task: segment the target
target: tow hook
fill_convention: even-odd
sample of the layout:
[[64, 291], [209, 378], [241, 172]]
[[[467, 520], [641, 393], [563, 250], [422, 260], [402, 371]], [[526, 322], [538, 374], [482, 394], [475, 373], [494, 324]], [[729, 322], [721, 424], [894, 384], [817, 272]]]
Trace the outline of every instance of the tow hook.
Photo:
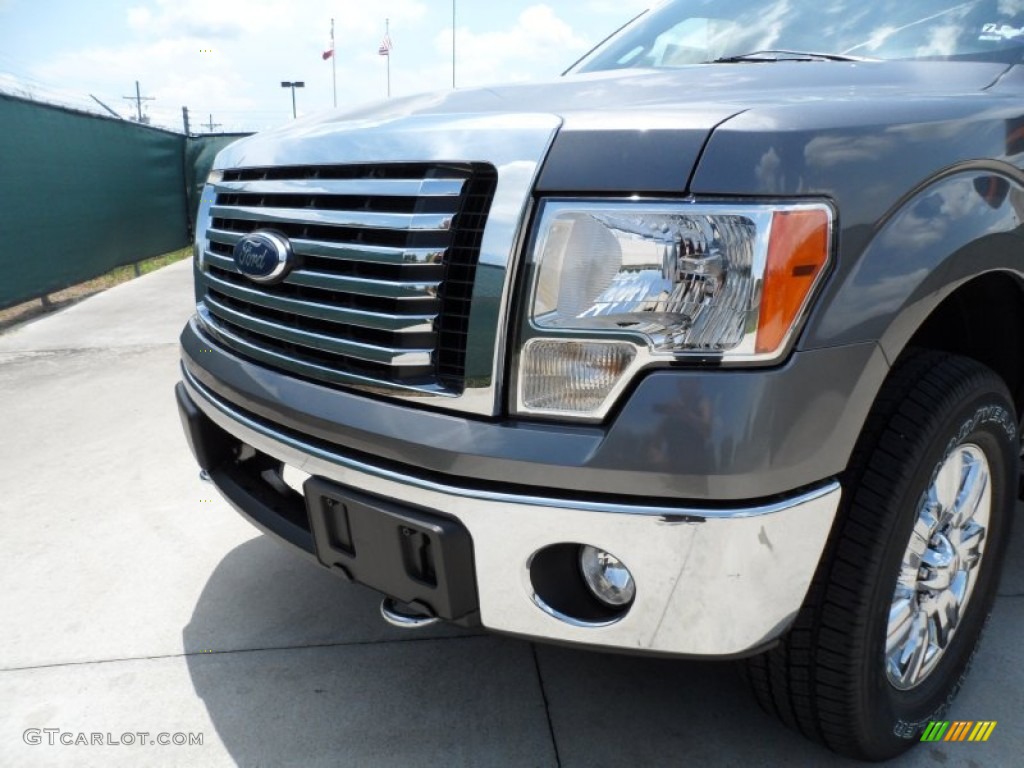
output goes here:
[[[424, 613], [414, 613], [398, 607], [399, 603], [392, 598], [386, 597], [382, 600], [380, 611], [382, 618], [389, 624], [400, 629], [421, 629], [440, 622], [440, 618]], [[412, 608], [417, 606], [407, 606]]]

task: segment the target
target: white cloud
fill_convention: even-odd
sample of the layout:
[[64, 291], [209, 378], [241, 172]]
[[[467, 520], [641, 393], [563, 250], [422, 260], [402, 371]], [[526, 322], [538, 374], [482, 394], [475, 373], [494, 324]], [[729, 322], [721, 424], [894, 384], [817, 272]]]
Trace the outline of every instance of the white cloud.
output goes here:
[[289, 27], [294, 16], [289, 10], [289, 3], [276, 0], [214, 0], [156, 0], [155, 6], [144, 6], [129, 8], [127, 18], [129, 28], [142, 36], [166, 39], [192, 38], [201, 39], [220, 39], [240, 37], [244, 34]]
[[[514, 25], [503, 31], [477, 32], [470, 28], [459, 28], [457, 41], [460, 72], [459, 83], [460, 87], [490, 83], [520, 81], [537, 78], [539, 74], [554, 77], [588, 48], [588, 42], [576, 34], [571, 26], [557, 15], [549, 6], [541, 4], [531, 6], [522, 11]], [[435, 50], [446, 55], [451, 49], [451, 29], [437, 35], [434, 42]]]
[[406, 34], [415, 34], [419, 29], [419, 24], [431, 17], [437, 18], [436, 0], [431, 0], [434, 7], [420, 0], [384, 0], [374, 3], [368, 3], [364, 0], [350, 0], [339, 2], [328, 0], [319, 4], [323, 18], [335, 17], [339, 42], [349, 36], [358, 38], [364, 35], [374, 38], [378, 43], [383, 34], [383, 20], [388, 17], [392, 23], [392, 29], [401, 29]]
[[[201, 41], [188, 38], [169, 38], [145, 42], [136, 42], [112, 48], [95, 48], [59, 55], [38, 70], [43, 79], [54, 82], [66, 81], [80, 71], [88, 72], [97, 94], [123, 115], [135, 115], [135, 104], [123, 97], [131, 93], [134, 80], [140, 80], [143, 96], [153, 97], [155, 101], [143, 103], [143, 111], [158, 125], [175, 128], [182, 126], [181, 106], [208, 111], [222, 111], [215, 119], [228, 131], [243, 127], [242, 113], [258, 110], [260, 103], [243, 70], [230, 66], [232, 56], [229, 46], [213, 45], [210, 53], [200, 53]], [[280, 118], [287, 116], [282, 102]], [[235, 114], [235, 119], [224, 118]]]
[[586, 5], [589, 12], [626, 17], [634, 16], [645, 10], [655, 7], [661, 3], [654, 0], [589, 0]]

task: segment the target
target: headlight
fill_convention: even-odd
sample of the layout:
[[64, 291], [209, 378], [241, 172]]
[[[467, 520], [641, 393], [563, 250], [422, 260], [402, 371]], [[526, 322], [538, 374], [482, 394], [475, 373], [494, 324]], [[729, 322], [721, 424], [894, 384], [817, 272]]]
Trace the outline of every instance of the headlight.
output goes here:
[[543, 205], [531, 260], [534, 274], [530, 297], [527, 335], [518, 363], [517, 411], [592, 419], [601, 418], [635, 370], [653, 362], [697, 356], [729, 362], [774, 361], [782, 354], [827, 264], [831, 237], [831, 209], [824, 204], [760, 205], [625, 201], [621, 202], [549, 201]]

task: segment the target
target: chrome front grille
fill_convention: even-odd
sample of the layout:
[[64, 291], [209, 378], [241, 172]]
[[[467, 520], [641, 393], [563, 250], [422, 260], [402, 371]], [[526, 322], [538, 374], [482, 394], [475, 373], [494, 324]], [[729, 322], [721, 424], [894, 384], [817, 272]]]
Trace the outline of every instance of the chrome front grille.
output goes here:
[[[484, 226], [498, 177], [492, 166], [477, 164], [390, 164], [384, 165], [309, 166], [227, 170], [214, 186], [205, 236], [199, 315], [206, 330], [222, 344], [258, 363], [326, 383], [383, 392], [396, 391], [459, 395], [464, 387], [467, 326], [475, 272]], [[300, 263], [281, 284], [265, 285], [252, 282], [238, 271], [231, 254], [241, 238], [257, 230], [270, 230], [287, 236]]]

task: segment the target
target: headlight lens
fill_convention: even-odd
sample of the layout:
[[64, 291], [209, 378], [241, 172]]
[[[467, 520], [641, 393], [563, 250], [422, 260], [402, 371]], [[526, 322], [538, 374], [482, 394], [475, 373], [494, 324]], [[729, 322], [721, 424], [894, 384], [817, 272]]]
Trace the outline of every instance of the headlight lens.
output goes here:
[[[519, 371], [519, 411], [586, 417], [602, 417], [618, 387], [618, 380], [590, 390], [590, 397], [570, 397], [580, 392], [580, 377], [594, 382], [590, 369], [618, 367], [624, 377], [639, 366], [630, 358], [626, 365], [608, 366], [597, 360], [607, 358], [609, 349], [590, 350], [595, 363], [580, 362], [581, 354], [601, 339], [632, 343], [642, 361], [698, 355], [730, 360], [767, 361], [780, 356], [828, 261], [832, 211], [823, 203], [775, 206], [628, 201], [619, 202], [549, 201], [544, 204], [532, 257], [536, 273], [530, 301], [530, 340], [522, 349]], [[560, 345], [538, 343], [538, 338], [562, 340]], [[544, 390], [543, 399], [528, 395]]]
[[533, 322], [541, 328], [590, 330], [630, 330], [644, 334], [655, 351], [702, 350], [723, 351], [737, 346], [743, 339], [753, 303], [753, 263], [759, 223], [749, 215], [697, 215], [641, 210], [631, 211], [627, 208], [583, 211], [565, 207], [550, 218], [540, 250], [539, 276], [533, 307]]

